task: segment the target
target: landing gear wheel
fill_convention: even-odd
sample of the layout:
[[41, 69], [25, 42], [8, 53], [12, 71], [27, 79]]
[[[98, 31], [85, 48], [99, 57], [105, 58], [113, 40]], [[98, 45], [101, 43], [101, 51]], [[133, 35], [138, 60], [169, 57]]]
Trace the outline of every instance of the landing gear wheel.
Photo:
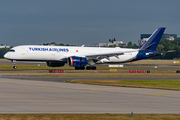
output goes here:
[[87, 65], [86, 70], [96, 70], [96, 66], [88, 66]]
[[79, 67], [75, 67], [75, 70], [79, 70]]
[[18, 68], [16, 67], [18, 66], [13, 66], [14, 69]]
[[92, 66], [92, 70], [96, 70], [96, 66]]
[[16, 60], [12, 60], [12, 61], [14, 64], [13, 68], [16, 69], [17, 68], [16, 64]]
[[85, 67], [84, 66], [79, 68], [82, 70], [85, 70]]
[[87, 65], [86, 70], [90, 70], [90, 66], [88, 66]]
[[75, 70], [85, 70], [85, 67], [83, 66], [81, 67], [75, 67]]

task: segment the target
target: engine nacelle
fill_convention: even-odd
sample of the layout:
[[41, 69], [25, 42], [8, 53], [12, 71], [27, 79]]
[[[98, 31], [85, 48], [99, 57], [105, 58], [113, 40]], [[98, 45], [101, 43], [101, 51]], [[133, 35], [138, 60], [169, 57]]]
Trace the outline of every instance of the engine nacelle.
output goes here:
[[46, 62], [48, 67], [61, 67], [65, 65], [65, 62], [52, 61], [50, 62]]
[[68, 61], [67, 62], [69, 66], [78, 67], [82, 67], [87, 65], [87, 59], [85, 57], [71, 56], [69, 58], [68, 56]]

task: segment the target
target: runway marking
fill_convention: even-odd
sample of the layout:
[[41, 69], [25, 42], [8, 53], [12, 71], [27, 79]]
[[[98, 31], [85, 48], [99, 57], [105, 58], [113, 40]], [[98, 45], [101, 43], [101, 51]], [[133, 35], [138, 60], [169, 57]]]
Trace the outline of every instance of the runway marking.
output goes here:
[[55, 86], [39, 86], [42, 87], [57, 87]]
[[9, 84], [16, 84], [13, 82], [2, 82], [0, 83]]
[[152, 96], [162, 96], [167, 97], [171, 97], [173, 95], [149, 95]]
[[105, 90], [87, 90], [90, 91], [107, 91]]

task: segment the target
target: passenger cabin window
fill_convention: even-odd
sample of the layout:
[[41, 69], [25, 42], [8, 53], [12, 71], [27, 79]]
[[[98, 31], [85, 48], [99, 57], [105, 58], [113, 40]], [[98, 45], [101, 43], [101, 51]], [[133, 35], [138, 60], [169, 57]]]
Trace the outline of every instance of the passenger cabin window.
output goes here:
[[14, 52], [16, 51], [12, 49], [10, 50], [8, 51], [10, 52]]

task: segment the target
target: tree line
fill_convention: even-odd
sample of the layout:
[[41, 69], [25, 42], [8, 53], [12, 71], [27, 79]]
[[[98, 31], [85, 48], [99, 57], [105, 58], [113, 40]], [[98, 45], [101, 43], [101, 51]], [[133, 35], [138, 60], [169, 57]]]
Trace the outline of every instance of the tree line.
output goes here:
[[12, 48], [0, 48], [0, 58], [4, 58], [5, 53], [6, 53]]
[[[180, 39], [174, 39], [173, 41], [166, 39], [161, 39], [156, 50], [158, 52], [164, 52], [163, 56], [162, 54], [162, 56], [153, 57], [152, 59], [179, 59], [180, 57]], [[133, 45], [131, 41], [127, 44], [126, 48], [131, 48], [138, 49], [139, 47], [138, 45], [134, 44]], [[167, 51], [168, 51], [170, 50], [174, 50], [174, 52], [169, 53], [165, 53]]]
[[175, 52], [170, 53], [166, 53], [161, 56], [159, 56], [153, 59], [179, 59], [180, 55], [180, 39], [175, 39], [172, 41], [171, 41], [167, 39], [162, 39], [158, 45], [157, 50], [159, 52], [165, 52], [170, 50], [174, 50]]
[[77, 46], [75, 45], [65, 44], [61, 43], [57, 44], [56, 42], [53, 42], [49, 43], [45, 43], [41, 45], [47, 45], [48, 47], [48, 45], [61, 46]]
[[[174, 50], [176, 52], [166, 53], [161, 56], [158, 56], [151, 59], [179, 59], [180, 57], [180, 39], [176, 39], [172, 41], [171, 41], [167, 39], [161, 39], [156, 51], [159, 52], [165, 52], [170, 50]], [[63, 46], [74, 46], [76, 45], [64, 44], [62, 43], [58, 44], [54, 42], [50, 42], [52, 43], [45, 43], [42, 45], [48, 45]], [[12, 48], [0, 48], [0, 58], [5, 58], [3, 57], [5, 53], [9, 51]], [[129, 48], [138, 49], [139, 47], [138, 45], [134, 44], [130, 41], [125, 47], [125, 48]], [[109, 42], [113, 42], [111, 41], [115, 42], [116, 40], [117, 39], [112, 39], [110, 40], [109, 38]], [[117, 47], [119, 46], [115, 46], [113, 47]]]

